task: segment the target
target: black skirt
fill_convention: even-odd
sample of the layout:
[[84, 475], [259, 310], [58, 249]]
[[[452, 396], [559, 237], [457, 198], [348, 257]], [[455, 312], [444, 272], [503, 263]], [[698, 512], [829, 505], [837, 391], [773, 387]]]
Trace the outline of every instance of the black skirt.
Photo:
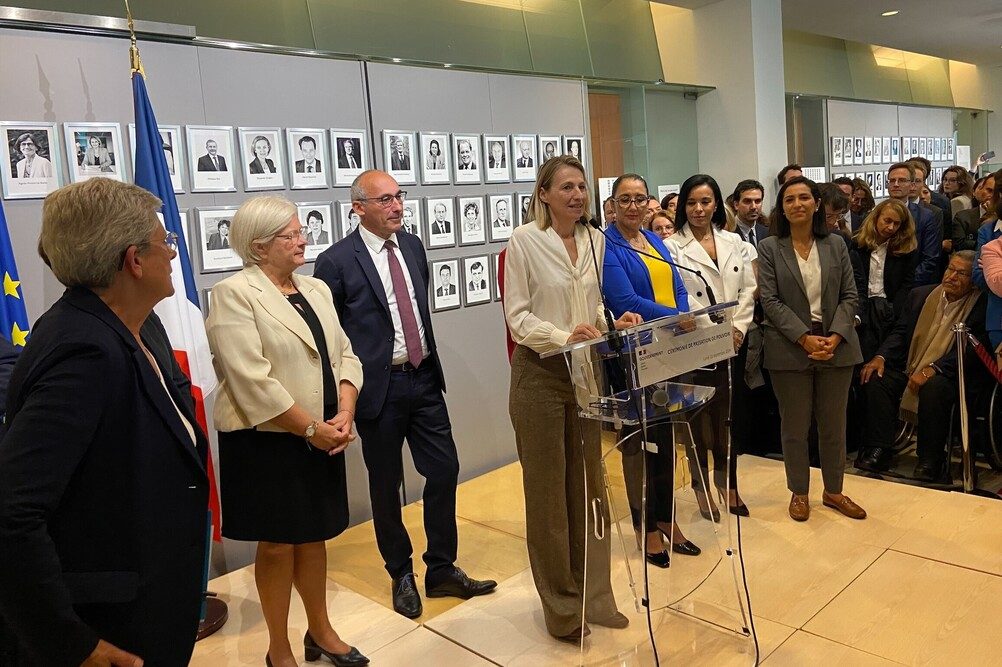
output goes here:
[[222, 508], [222, 534], [229, 539], [294, 544], [323, 541], [333, 538], [346, 529], [349, 519], [344, 453], [330, 457], [326, 452], [310, 446], [302, 437], [288, 433], [258, 431], [252, 429], [219, 433], [220, 489]]

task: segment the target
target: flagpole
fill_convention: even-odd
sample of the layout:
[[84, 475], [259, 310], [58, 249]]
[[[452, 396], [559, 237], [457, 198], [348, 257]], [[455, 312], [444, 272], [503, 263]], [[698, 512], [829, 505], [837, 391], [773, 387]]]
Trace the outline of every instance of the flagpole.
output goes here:
[[[208, 590], [208, 581], [213, 530], [212, 521], [212, 512], [210, 508], [207, 512], [206, 525], [206, 545], [204, 558], [202, 584], [203, 592], [200, 619], [196, 637], [196, 641], [203, 639], [211, 635], [223, 627], [228, 617], [228, 608], [226, 602], [217, 597], [217, 594]], [[130, 35], [130, 65], [132, 75], [139, 74], [145, 81], [145, 73], [141, 59], [134, 27], [134, 21], [128, 0], [124, 0], [128, 28]], [[208, 472], [209, 476], [213, 474], [210, 466]]]

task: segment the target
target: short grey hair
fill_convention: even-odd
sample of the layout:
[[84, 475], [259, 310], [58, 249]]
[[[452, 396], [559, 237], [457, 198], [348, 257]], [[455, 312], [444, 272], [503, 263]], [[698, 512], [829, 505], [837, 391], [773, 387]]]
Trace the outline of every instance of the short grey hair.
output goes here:
[[38, 243], [39, 254], [50, 267], [58, 280], [66, 287], [108, 288], [122, 267], [124, 256], [130, 246], [146, 247], [154, 230], [161, 225], [156, 215], [162, 207], [162, 201], [143, 188], [102, 177], [98, 177], [57, 189], [44, 198], [42, 212], [42, 227]]
[[960, 250], [954, 252], [950, 255], [950, 259], [957, 258], [973, 263], [975, 262], [976, 256], [976, 252], [973, 250]]
[[365, 200], [368, 196], [368, 192], [362, 187], [361, 182], [370, 174], [375, 173], [379, 173], [379, 170], [373, 169], [362, 171], [355, 179], [354, 179], [350, 187], [350, 199], [352, 202]]
[[267, 243], [273, 240], [276, 234], [286, 227], [297, 212], [296, 205], [284, 197], [276, 195], [252, 197], [241, 205], [232, 219], [230, 230], [230, 242], [233, 249], [242, 260], [245, 266], [256, 265], [263, 260], [253, 247], [254, 243]]

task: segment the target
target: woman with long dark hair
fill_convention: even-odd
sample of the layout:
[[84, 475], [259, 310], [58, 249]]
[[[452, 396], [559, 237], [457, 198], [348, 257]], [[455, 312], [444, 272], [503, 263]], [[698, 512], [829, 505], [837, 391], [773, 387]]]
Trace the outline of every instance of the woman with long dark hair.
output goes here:
[[812, 420], [816, 420], [824, 488], [822, 503], [853, 519], [865, 519], [865, 511], [842, 493], [846, 450], [846, 419], [848, 396], [854, 366], [862, 361], [855, 325], [858, 297], [849, 254], [844, 241], [829, 234], [817, 183], [800, 176], [781, 185], [776, 202], [776, 234], [760, 242], [758, 271], [760, 298], [764, 312], [764, 365], [770, 372], [782, 420], [782, 444], [788, 487], [792, 494], [789, 510], [791, 518], [801, 522], [810, 518], [808, 436]]

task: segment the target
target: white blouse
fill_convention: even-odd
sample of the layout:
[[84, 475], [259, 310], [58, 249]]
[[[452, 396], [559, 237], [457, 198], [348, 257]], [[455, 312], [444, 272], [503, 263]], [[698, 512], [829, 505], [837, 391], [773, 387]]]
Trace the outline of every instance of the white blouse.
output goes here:
[[[515, 228], [508, 242], [504, 270], [504, 306], [505, 318], [513, 340], [542, 354], [566, 345], [573, 329], [581, 323], [592, 324], [601, 330], [607, 329], [602, 312], [600, 289], [600, 278], [605, 251], [605, 238], [598, 230], [575, 225], [574, 238], [578, 256], [576, 264], [572, 264], [563, 242], [552, 227], [542, 230], [537, 223], [529, 223]], [[592, 242], [598, 266], [598, 276], [592, 259]]]
[[816, 241], [811, 247], [808, 257], [805, 261], [799, 253], [795, 251], [799, 267], [810, 306], [811, 322], [823, 322], [823, 315], [821, 301], [822, 294], [821, 283], [821, 270], [819, 254]]
[[869, 298], [879, 297], [886, 298], [884, 287], [884, 271], [886, 262], [887, 250], [887, 241], [871, 252], [869, 262], [868, 295]]

